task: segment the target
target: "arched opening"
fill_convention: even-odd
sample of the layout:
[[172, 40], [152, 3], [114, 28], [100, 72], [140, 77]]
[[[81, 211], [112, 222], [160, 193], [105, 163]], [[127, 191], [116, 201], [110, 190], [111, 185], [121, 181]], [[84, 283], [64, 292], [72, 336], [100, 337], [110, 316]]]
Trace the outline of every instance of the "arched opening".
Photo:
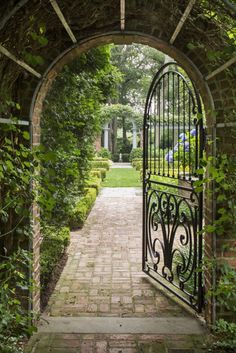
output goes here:
[[[40, 115], [45, 95], [55, 77], [60, 70], [58, 59], [69, 58], [78, 45], [85, 48], [89, 39], [94, 41], [94, 45], [101, 40], [127, 42], [143, 42], [167, 53], [183, 66], [199, 90], [203, 100], [207, 116], [207, 133], [209, 154], [217, 157], [212, 159], [213, 173], [216, 161], [217, 171], [222, 167], [226, 183], [218, 180], [211, 174], [209, 179], [222, 191], [221, 197], [214, 199], [213, 193], [205, 200], [206, 212], [206, 220], [209, 225], [209, 234], [206, 238], [206, 254], [215, 260], [209, 264], [215, 266], [220, 270], [205, 276], [209, 297], [206, 309], [208, 322], [213, 322], [222, 317], [231, 319], [235, 308], [233, 289], [235, 281], [235, 254], [232, 250], [235, 246], [235, 166], [235, 99], [235, 6], [229, 0], [205, 1], [160, 1], [156, 0], [144, 1], [102, 1], [90, 2], [83, 0], [43, 0], [39, 2], [26, 0], [16, 0], [0, 4], [1, 14], [0, 28], [1, 32], [0, 56], [1, 94], [3, 101], [0, 122], [6, 124], [12, 124], [12, 115], [17, 111], [18, 121], [23, 127], [19, 133], [28, 141], [29, 109], [31, 103], [31, 113], [33, 144], [38, 146], [40, 137]], [[16, 215], [7, 224], [3, 218], [2, 226], [8, 230], [1, 231], [1, 236], [9, 232], [8, 225], [13, 225], [9, 239], [16, 235], [13, 246], [18, 246], [22, 239], [18, 222], [24, 214], [25, 209], [29, 210], [27, 199], [18, 215], [18, 204], [12, 212]], [[34, 238], [30, 248], [34, 255], [33, 273], [37, 284], [39, 279], [39, 255], [40, 237], [37, 219], [38, 213], [36, 204], [33, 208]], [[100, 343], [99, 347], [92, 347], [88, 344], [85, 348], [98, 352], [108, 351], [109, 347]], [[34, 309], [38, 310], [38, 289], [33, 294]], [[5, 101], [8, 97], [15, 102], [9, 110]], [[8, 186], [8, 169], [2, 184]], [[29, 214], [24, 219], [29, 229]], [[157, 343], [154, 350], [164, 350]], [[40, 81], [38, 89], [34, 90], [42, 76], [45, 81]], [[46, 73], [47, 66], [57, 57]], [[6, 217], [10, 218], [12, 213], [10, 209]], [[27, 247], [31, 239], [25, 238]], [[76, 44], [69, 48], [71, 41]], [[33, 105], [31, 100], [35, 90]], [[8, 200], [5, 198], [8, 211]], [[220, 342], [221, 346], [226, 342]]]
[[[53, 81], [61, 71], [63, 67], [81, 54], [92, 48], [105, 44], [127, 44], [134, 43], [145, 44], [173, 57], [184, 69], [197, 88], [204, 104], [204, 108], [207, 113], [206, 117], [207, 125], [211, 130], [212, 124], [212, 117], [209, 112], [212, 112], [213, 108], [213, 103], [209, 89], [207, 84], [198, 70], [188, 58], [182, 53], [168, 44], [148, 35], [127, 32], [122, 34], [118, 33], [109, 33], [101, 36], [89, 38], [74, 46], [59, 56], [50, 66], [35, 91], [31, 107], [32, 140], [32, 145], [38, 145], [40, 140], [40, 116], [42, 112], [44, 98], [45, 98], [52, 85]], [[40, 234], [35, 231], [32, 250], [36, 259], [38, 259], [40, 242], [39, 243]], [[34, 273], [34, 276], [38, 277], [38, 273]], [[35, 304], [37, 308], [38, 303], [36, 299]], [[211, 302], [207, 304], [211, 309]], [[211, 320], [208, 313], [207, 320]], [[37, 227], [37, 221], [35, 224], [35, 230]]]

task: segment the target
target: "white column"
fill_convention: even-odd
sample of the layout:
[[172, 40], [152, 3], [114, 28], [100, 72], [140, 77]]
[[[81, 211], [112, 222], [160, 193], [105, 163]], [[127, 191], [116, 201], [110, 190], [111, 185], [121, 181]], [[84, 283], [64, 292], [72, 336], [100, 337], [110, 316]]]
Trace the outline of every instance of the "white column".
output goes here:
[[133, 135], [132, 146], [133, 150], [135, 148], [137, 148], [137, 128], [135, 123], [133, 120], [132, 124], [133, 122]]
[[108, 123], [104, 126], [103, 131], [104, 129], [104, 148], [109, 149], [109, 133], [108, 135], [109, 130]]

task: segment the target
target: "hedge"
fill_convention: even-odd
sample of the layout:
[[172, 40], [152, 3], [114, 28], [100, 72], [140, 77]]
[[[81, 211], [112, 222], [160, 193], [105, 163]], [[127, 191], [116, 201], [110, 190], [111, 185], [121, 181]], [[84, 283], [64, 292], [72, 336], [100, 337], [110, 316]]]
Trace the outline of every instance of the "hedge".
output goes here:
[[41, 291], [44, 291], [51, 278], [52, 273], [55, 268], [61, 257], [64, 253], [66, 248], [69, 244], [70, 236], [70, 229], [67, 227], [63, 227], [59, 228], [55, 226], [42, 226], [41, 231], [43, 238], [40, 248], [40, 260], [41, 272], [40, 276], [41, 286]]
[[92, 171], [91, 169], [90, 175], [92, 179], [95, 178], [99, 178], [97, 179], [101, 178], [100, 179], [102, 178], [101, 173], [101, 171], [97, 169], [93, 169]]
[[119, 162], [119, 155], [120, 154], [116, 153], [112, 155], [112, 161], [115, 162]]
[[101, 185], [101, 178], [96, 178], [94, 177], [86, 181], [86, 186], [89, 188], [95, 188], [96, 192], [97, 196], [98, 195]]
[[106, 168], [104, 169], [108, 170], [110, 169], [110, 164], [108, 160], [95, 160], [91, 161], [92, 170], [93, 169], [102, 168]]
[[143, 160], [139, 158], [135, 158], [137, 159], [133, 159], [131, 164], [132, 164], [133, 167], [136, 168], [136, 166], [143, 162]]
[[129, 162], [130, 158], [130, 154], [128, 153], [122, 153], [122, 162]]
[[142, 159], [143, 157], [143, 149], [141, 148], [136, 148], [132, 149], [132, 150], [130, 154], [130, 158], [129, 156], [131, 162], [135, 159]]
[[103, 181], [106, 177], [106, 172], [108, 171], [104, 168], [94, 168], [93, 170], [92, 168], [91, 175], [93, 175], [93, 171], [95, 174], [95, 172], [100, 174], [99, 176], [99, 178], [100, 176]]
[[111, 153], [108, 149], [103, 147], [102, 149], [101, 147], [101, 150], [97, 152], [98, 157], [104, 158], [111, 159]]
[[70, 228], [72, 229], [80, 227], [82, 227], [96, 199], [97, 193], [95, 188], [87, 188], [86, 191], [85, 195], [80, 198], [77, 203], [74, 209], [70, 219]]

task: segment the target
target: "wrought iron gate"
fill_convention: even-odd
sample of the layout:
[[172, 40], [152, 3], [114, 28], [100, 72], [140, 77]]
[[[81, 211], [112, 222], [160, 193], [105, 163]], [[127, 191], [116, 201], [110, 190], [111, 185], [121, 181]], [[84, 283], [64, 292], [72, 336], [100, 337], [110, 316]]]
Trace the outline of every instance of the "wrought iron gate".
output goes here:
[[200, 313], [203, 305], [203, 291], [201, 266], [203, 241], [202, 242], [203, 197], [202, 192], [196, 192], [197, 181], [202, 179], [202, 175], [198, 173], [199, 166], [203, 151], [204, 140], [201, 104], [199, 96], [193, 84], [185, 74], [182, 68], [175, 63], [168, 63], [161, 68], [154, 78], [150, 87], [146, 102], [144, 120], [144, 153], [143, 176], [143, 271]]

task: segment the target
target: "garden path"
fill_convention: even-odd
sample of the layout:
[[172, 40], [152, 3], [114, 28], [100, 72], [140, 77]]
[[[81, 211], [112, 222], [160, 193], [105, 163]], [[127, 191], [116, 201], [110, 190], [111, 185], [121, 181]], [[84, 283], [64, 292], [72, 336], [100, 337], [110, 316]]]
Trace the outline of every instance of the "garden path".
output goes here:
[[69, 258], [59, 281], [49, 302], [48, 311], [51, 316], [105, 316], [138, 317], [184, 316], [188, 315], [183, 309], [168, 297], [163, 295], [141, 270], [142, 250], [142, 198], [141, 189], [131, 188], [103, 188], [82, 230], [71, 232], [71, 244], [68, 250]]
[[31, 340], [27, 352], [44, 353], [50, 352], [83, 353], [196, 353], [204, 352], [200, 349], [203, 330], [195, 319], [170, 295], [166, 295], [160, 287], [149, 279], [141, 270], [141, 264], [142, 196], [140, 188], [104, 188], [99, 195], [83, 229], [72, 232], [70, 246], [68, 250], [68, 261], [54, 291], [44, 316], [48, 323], [44, 322], [39, 328], [39, 332]]

